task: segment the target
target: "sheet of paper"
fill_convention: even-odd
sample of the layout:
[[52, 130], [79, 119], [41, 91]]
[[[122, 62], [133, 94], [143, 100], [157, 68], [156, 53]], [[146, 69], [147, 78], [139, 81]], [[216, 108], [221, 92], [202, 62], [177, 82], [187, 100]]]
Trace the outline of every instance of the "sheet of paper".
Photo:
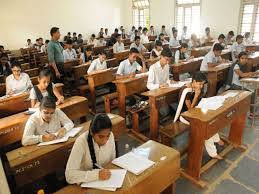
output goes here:
[[137, 155], [132, 152], [130, 152], [120, 157], [113, 160], [112, 163], [131, 172], [136, 175], [138, 175], [145, 171], [145, 170], [149, 168], [156, 163], [142, 156]]
[[216, 110], [222, 106], [226, 98], [223, 96], [213, 96], [215, 97], [206, 98], [202, 98], [202, 99], [196, 107], [198, 108], [212, 110]]
[[146, 73], [142, 73], [136, 74], [136, 78], [142, 77], [148, 75], [148, 72], [144, 72]]
[[189, 80], [185, 80], [187, 81], [180, 81], [175, 83], [169, 84], [169, 87], [174, 87], [179, 88], [185, 85], [186, 84], [192, 82]]
[[226, 98], [225, 99], [230, 97], [234, 97], [239, 93], [237, 92], [228, 92], [224, 95], [222, 95]]
[[111, 119], [115, 118], [115, 115], [109, 113], [107, 114], [110, 119]]
[[111, 175], [110, 179], [102, 181], [102, 180], [93, 181], [88, 183], [85, 183], [81, 184], [81, 187], [92, 188], [104, 188], [108, 189], [121, 188], [123, 184], [125, 176], [127, 172], [126, 170], [122, 169], [115, 169], [111, 170]]

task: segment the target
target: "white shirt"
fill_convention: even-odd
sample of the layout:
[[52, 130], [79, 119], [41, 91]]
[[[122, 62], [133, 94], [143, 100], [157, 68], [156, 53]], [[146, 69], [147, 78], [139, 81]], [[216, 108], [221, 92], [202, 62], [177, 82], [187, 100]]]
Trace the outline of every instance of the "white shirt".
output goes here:
[[110, 37], [109, 33], [105, 34], [104, 32], [103, 37], [106, 38]]
[[130, 41], [133, 42], [135, 39], [135, 34], [133, 33], [130, 37]]
[[74, 126], [73, 122], [66, 116], [64, 112], [57, 108], [56, 109], [49, 123], [45, 122], [42, 118], [41, 112], [39, 108], [34, 114], [32, 114], [26, 123], [22, 139], [22, 145], [26, 146], [27, 145], [31, 145], [36, 144], [40, 142], [42, 142], [42, 136], [44, 135], [56, 133], [60, 128], [64, 127], [67, 131], [71, 130]]
[[21, 73], [19, 78], [18, 80], [14, 78], [13, 74], [9, 75], [6, 79], [6, 92], [7, 94], [12, 91], [13, 92], [16, 94], [19, 93], [24, 92], [31, 88], [32, 86], [32, 84], [28, 74], [25, 73]]
[[65, 60], [65, 62], [77, 59], [77, 55], [75, 49], [70, 49], [72, 50], [68, 49], [67, 49], [63, 50], [64, 62]]
[[[99, 173], [100, 169], [93, 169], [93, 163], [91, 157], [91, 156], [88, 145], [87, 137], [89, 132], [87, 131], [81, 135], [77, 138], [74, 144], [67, 163], [66, 168], [65, 174], [67, 182], [70, 184], [77, 184], [94, 181], [99, 179]], [[106, 165], [113, 160], [116, 156], [114, 136], [112, 132], [106, 144], [102, 146], [99, 146], [93, 139], [93, 143], [96, 159], [97, 164], [101, 166], [105, 166]]]
[[160, 57], [161, 53], [163, 49], [160, 51], [156, 50], [156, 48], [153, 48], [151, 52], [150, 57], [154, 57], [156, 58], [156, 57], [152, 55], [155, 55], [152, 53], [155, 53], [156, 56], [159, 57]]
[[41, 46], [41, 53], [46, 53], [47, 51], [46, 45], [45, 44]]
[[140, 38], [141, 38], [141, 42], [142, 44], [149, 43], [149, 40], [148, 35], [142, 34]]
[[188, 40], [187, 33], [183, 32], [181, 36], [181, 40], [182, 42], [186, 42], [187, 38]]
[[234, 84], [238, 86], [242, 86], [241, 82], [240, 81], [239, 76], [235, 71], [235, 70], [239, 70], [240, 68], [238, 64], [236, 64], [233, 69], [233, 73], [232, 84]]
[[232, 61], [234, 62], [238, 59], [235, 57], [235, 53], [237, 55], [241, 52], [245, 51], [246, 49], [245, 45], [243, 43], [239, 44], [236, 42], [234, 43], [233, 44], [230, 49], [231, 51], [232, 57]]
[[162, 32], [166, 37], [168, 35], [166, 31], [167, 30], [161, 30], [161, 34]]
[[249, 38], [244, 38], [243, 43], [245, 46], [254, 44], [254, 42]]
[[87, 45], [93, 45], [97, 44], [97, 39], [92, 40], [91, 38], [90, 38], [87, 43], [89, 44]]
[[136, 44], [134, 41], [130, 46], [130, 50], [132, 48], [136, 48], [139, 52], [143, 52], [141, 51], [146, 50], [145, 46], [144, 45], [140, 43], [141, 44], [137, 45]]
[[176, 47], [180, 46], [180, 44], [178, 38], [176, 38], [172, 36], [170, 40], [169, 45], [172, 47]]
[[150, 31], [152, 30], [150, 30], [148, 33], [149, 36], [156, 36], [156, 34], [155, 30]]
[[125, 59], [127, 60], [122, 61], [119, 66], [117, 72], [118, 75], [128, 75], [132, 73], [136, 73], [134, 72], [139, 71], [143, 68], [135, 61], [132, 65], [129, 61], [129, 59]]
[[88, 74], [94, 71], [99, 70], [103, 70], [107, 69], [107, 65], [105, 60], [103, 63], [101, 63], [99, 58], [96, 58], [98, 59], [93, 60], [87, 72]]
[[[180, 52], [178, 49], [175, 53], [175, 62], [176, 64], [180, 61], [178, 60], [182, 60], [180, 58]], [[184, 53], [185, 60], [186, 59], [190, 58], [188, 57], [190, 56], [186, 53]]]
[[164, 66], [164, 68], [161, 67], [160, 61], [158, 61], [150, 67], [148, 74], [147, 88], [150, 90], [153, 90], [159, 88], [160, 84], [170, 83], [169, 76], [169, 66], [168, 64]]
[[116, 42], [113, 46], [113, 53], [116, 53], [121, 52], [125, 50], [124, 47], [124, 43], [120, 42], [122, 43]]
[[99, 39], [98, 42], [97, 40], [94, 46], [95, 47], [106, 46], [106, 41], [102, 41], [102, 43]]
[[[37, 96], [35, 91], [33, 87], [30, 92], [30, 94], [29, 98], [32, 100], [37, 100]], [[47, 90], [43, 92], [42, 91], [42, 96], [45, 97], [49, 95]], [[52, 88], [54, 89], [55, 86], [52, 82]]]
[[221, 59], [221, 57], [216, 57], [213, 51], [210, 51], [210, 52], [206, 54], [202, 62], [200, 67], [200, 71], [208, 71], [208, 63], [214, 63], [214, 64], [219, 62]]

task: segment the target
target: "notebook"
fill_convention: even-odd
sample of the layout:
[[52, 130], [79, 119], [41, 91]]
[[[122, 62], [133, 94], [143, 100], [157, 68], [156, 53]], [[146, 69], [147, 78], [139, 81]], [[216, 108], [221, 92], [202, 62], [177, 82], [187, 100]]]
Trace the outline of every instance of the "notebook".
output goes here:
[[127, 171], [123, 169], [112, 169], [114, 170], [109, 170], [111, 171], [111, 175], [110, 179], [106, 180], [99, 180], [86, 183], [82, 183], [80, 187], [93, 188], [105, 190], [114, 191], [118, 188], [121, 188], [123, 184], [125, 177]]
[[113, 160], [112, 163], [118, 166], [127, 170], [136, 175], [138, 175], [140, 174], [149, 168], [156, 163], [142, 156], [140, 156], [132, 152], [130, 152], [120, 157]]
[[[69, 137], [74, 137], [81, 131], [83, 127], [78, 127], [74, 128], [67, 132], [64, 137], [60, 138], [61, 139], [56, 139], [52, 141], [44, 142], [38, 144], [38, 146], [43, 146], [50, 145], [54, 144], [61, 143], [68, 141]], [[54, 134], [57, 136], [57, 133]]]

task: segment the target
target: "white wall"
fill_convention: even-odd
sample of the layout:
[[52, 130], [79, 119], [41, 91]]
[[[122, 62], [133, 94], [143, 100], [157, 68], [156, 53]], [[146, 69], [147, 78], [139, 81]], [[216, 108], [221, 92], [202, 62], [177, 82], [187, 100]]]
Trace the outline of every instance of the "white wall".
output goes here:
[[50, 38], [49, 31], [52, 26], [58, 26], [62, 34], [65, 35], [68, 31], [82, 33], [84, 37], [88, 36], [94, 32], [98, 32], [100, 27], [108, 27], [109, 29], [113, 29], [121, 24], [121, 8], [123, 1], [121, 0], [43, 0], [25, 0], [27, 1], [19, 0], [7, 0], [5, 1], [1, 1], [0, 12], [0, 22], [1, 26], [0, 35], [0, 44], [4, 45], [9, 49], [17, 49], [22, 47], [25, 45], [27, 38], [31, 38], [34, 42], [37, 37]]

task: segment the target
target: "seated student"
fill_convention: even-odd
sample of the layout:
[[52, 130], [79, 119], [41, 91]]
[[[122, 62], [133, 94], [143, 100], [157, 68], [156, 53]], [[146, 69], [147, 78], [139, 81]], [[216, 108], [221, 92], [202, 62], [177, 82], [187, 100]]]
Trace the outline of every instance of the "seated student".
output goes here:
[[49, 41], [50, 40], [45, 40], [45, 44], [43, 45], [42, 45], [41, 49], [41, 53], [47, 53], [47, 49]]
[[181, 42], [183, 43], [187, 43], [189, 38], [187, 36], [187, 26], [185, 26], [184, 25], [183, 30], [181, 37]]
[[3, 45], [0, 45], [0, 55], [6, 52], [5, 51], [5, 50]]
[[223, 47], [225, 46], [224, 42], [225, 44], [225, 35], [224, 34], [220, 34], [218, 37], [218, 40], [214, 42], [211, 48], [212, 51], [214, 46], [214, 45], [218, 43]]
[[32, 84], [28, 74], [24, 73], [21, 73], [21, 66], [19, 63], [15, 62], [12, 65], [12, 74], [7, 77], [6, 80], [6, 93], [7, 95], [11, 95], [19, 93], [25, 92], [32, 88]]
[[254, 40], [253, 42], [250, 36], [250, 32], [246, 32], [244, 36], [244, 38], [243, 42], [245, 46], [255, 44]]
[[[179, 100], [181, 97], [183, 92], [186, 88], [190, 88], [193, 90], [191, 91], [186, 94], [183, 106], [181, 112], [184, 112], [189, 110], [193, 108], [198, 105], [198, 104], [204, 95], [204, 85], [206, 82], [206, 77], [203, 73], [199, 72], [196, 72], [193, 77], [192, 79], [192, 83], [188, 84], [187, 84], [183, 87], [181, 89], [179, 93]], [[210, 157], [218, 159], [222, 159], [222, 157], [221, 156], [217, 154], [217, 149], [215, 145], [215, 143], [219, 144], [221, 146], [225, 145], [224, 144], [224, 143], [220, 138], [218, 133], [217, 133], [209, 139], [205, 141], [205, 147]], [[189, 124], [189, 122], [184, 119], [182, 121], [180, 118], [180, 121], [186, 123], [184, 124]]]
[[90, 38], [87, 43], [89, 45], [95, 45], [97, 41], [95, 34], [92, 34]]
[[148, 33], [148, 29], [146, 28], [144, 28], [142, 32], [143, 32], [140, 38], [141, 38], [141, 42], [142, 44], [149, 43], [149, 39], [147, 33]]
[[68, 32], [66, 36], [64, 36], [64, 42], [65, 42], [70, 39], [71, 39], [71, 32]]
[[129, 29], [128, 36], [130, 37], [135, 33], [136, 27], [134, 26], [133, 25], [130, 31]]
[[134, 33], [132, 33], [130, 37], [130, 41], [133, 42], [134, 41], [136, 36], [138, 36], [138, 30], [135, 30]]
[[31, 89], [29, 98], [31, 99], [31, 108], [38, 107], [43, 98], [44, 97], [48, 96], [54, 100], [57, 98], [56, 105], [58, 105], [64, 102], [64, 95], [63, 97], [55, 86], [51, 81], [51, 71], [47, 69], [40, 71], [40, 73], [38, 79], [39, 84], [32, 87], [34, 88]]
[[97, 40], [95, 45], [93, 46], [96, 47], [106, 46], [106, 41], [105, 41], [103, 36], [101, 36], [100, 35], [99, 40]]
[[22, 145], [25, 146], [36, 144], [41, 142], [45, 142], [54, 140], [58, 138], [62, 138], [66, 133], [67, 132], [73, 128], [74, 126], [73, 122], [66, 116], [64, 112], [57, 108], [55, 102], [52, 98], [48, 97], [44, 97], [41, 102], [40, 105], [39, 109], [33, 114], [30, 117], [26, 123], [22, 139]]
[[175, 64], [183, 62], [189, 59], [191, 59], [194, 57], [190, 57], [188, 54], [188, 45], [186, 43], [182, 43], [179, 49], [176, 50], [175, 54], [175, 58], [174, 62], [177, 63]]
[[160, 57], [161, 53], [163, 49], [162, 44], [162, 42], [158, 40], [156, 40], [155, 45], [156, 46], [152, 49], [151, 53], [150, 58], [153, 59]]
[[202, 38], [202, 44], [208, 43], [209, 42], [213, 40], [213, 39], [210, 33], [210, 28], [208, 27], [205, 28], [205, 33], [203, 37]]
[[170, 47], [176, 47], [180, 46], [180, 43], [177, 36], [178, 36], [178, 31], [176, 30], [173, 31], [173, 36], [171, 38], [169, 43]]
[[79, 44], [83, 44], [83, 41], [82, 34], [78, 34], [78, 37], [76, 43]]
[[72, 38], [72, 42], [75, 43], [77, 42], [77, 34], [78, 33], [74, 32]]
[[101, 70], [103, 70], [107, 69], [106, 59], [107, 57], [107, 53], [104, 51], [102, 51], [99, 55], [99, 57], [97, 59], [93, 60], [87, 72], [89, 74], [95, 73]]
[[68, 40], [66, 44], [66, 48], [67, 49], [63, 50], [64, 62], [72, 61], [73, 60], [77, 59], [77, 55], [75, 49], [73, 48], [73, 44], [72, 40]]
[[116, 53], [121, 52], [125, 50], [124, 45], [123, 41], [122, 43], [122, 38], [121, 34], [117, 34], [116, 38], [117, 42], [113, 45], [113, 53]]
[[155, 31], [154, 26], [150, 26], [150, 29], [148, 33], [148, 36], [156, 36], [156, 32]]
[[222, 60], [220, 56], [223, 49], [223, 47], [218, 43], [217, 42], [214, 46], [212, 51], [211, 51], [207, 54], [205, 56], [202, 62], [200, 67], [200, 71], [205, 72], [207, 72], [209, 67], [215, 67], [221, 63], [222, 63]]
[[143, 53], [147, 51], [146, 47], [141, 43], [141, 38], [138, 36], [136, 36], [134, 41], [130, 46], [130, 50], [131, 48], [135, 48], [141, 53]]
[[82, 53], [81, 52], [80, 59], [81, 61], [82, 59], [82, 63], [86, 63], [89, 64], [91, 63], [93, 59], [92, 55], [93, 51], [92, 47], [86, 47], [85, 51]]
[[167, 34], [165, 25], [162, 25], [160, 34], [165, 34], [163, 35], [168, 36], [168, 34]]
[[39, 38], [37, 42], [36, 43], [35, 48], [39, 51], [41, 51], [41, 47], [44, 45], [43, 42], [43, 38]]
[[126, 39], [127, 37], [125, 30], [126, 29], [121, 29], [121, 33], [122, 39]]
[[104, 29], [102, 28], [100, 28], [100, 30], [98, 34], [98, 37], [100, 37], [104, 35]]
[[192, 35], [191, 33], [191, 38], [189, 42], [188, 43], [190, 49], [193, 49], [201, 46], [201, 42], [200, 41], [197, 37], [197, 35], [193, 33]]
[[135, 77], [136, 71], [138, 71], [142, 73], [146, 72], [146, 66], [144, 61], [142, 61], [142, 63], [143, 67], [142, 67], [136, 62], [137, 58], [139, 55], [139, 51], [135, 48], [131, 48], [130, 50], [128, 59], [125, 60], [121, 62], [118, 68], [117, 72], [116, 79], [124, 78]]
[[0, 75], [2, 75], [6, 77], [10, 75], [11, 73], [12, 75], [11, 67], [8, 57], [8, 55], [4, 53], [0, 54]]
[[165, 39], [165, 35], [162, 33], [160, 34], [159, 35], [157, 39], [158, 40], [162, 42], [162, 45], [165, 45], [170, 43]]
[[110, 36], [108, 30], [108, 28], [105, 28], [105, 30], [103, 36], [105, 38], [111, 37]]
[[235, 40], [234, 39], [234, 32], [233, 31], [229, 31], [226, 37], [226, 40], [225, 44], [228, 45], [232, 45], [233, 44]]
[[142, 27], [140, 25], [138, 28], [138, 32], [137, 36], [141, 36], [142, 34]]
[[27, 39], [27, 43], [24, 48], [33, 48], [33, 44], [31, 40], [32, 39]]
[[237, 59], [240, 52], [246, 51], [246, 48], [244, 44], [243, 43], [243, 36], [241, 35], [237, 35], [236, 40], [235, 44], [234, 42], [230, 49], [231, 51], [232, 61], [235, 62], [236, 62]]
[[112, 123], [110, 119], [107, 115], [103, 113], [104, 114], [96, 114], [91, 123], [88, 131], [79, 136], [76, 140], [74, 144], [67, 163], [65, 172], [66, 180], [69, 184], [79, 184], [99, 180], [105, 180], [110, 179], [111, 173], [108, 169], [100, 169], [99, 166], [103, 167], [112, 161], [116, 156], [115, 143], [114, 136], [112, 132]]

